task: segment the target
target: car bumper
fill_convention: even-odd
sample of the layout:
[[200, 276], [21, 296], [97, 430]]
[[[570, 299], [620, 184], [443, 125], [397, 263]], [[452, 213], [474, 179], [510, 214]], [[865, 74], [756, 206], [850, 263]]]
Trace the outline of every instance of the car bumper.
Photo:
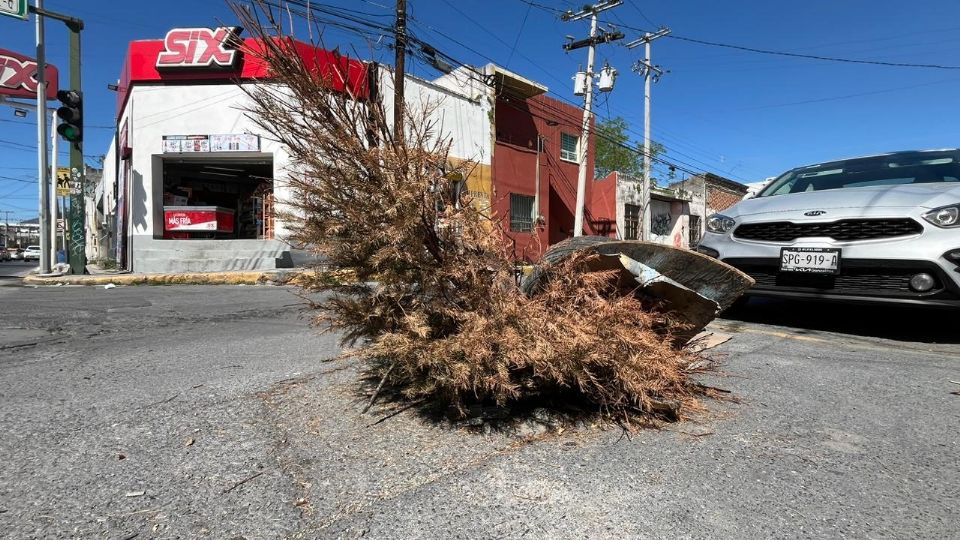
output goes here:
[[[916, 237], [910, 243], [902, 240], [882, 242], [837, 243], [802, 241], [789, 246], [840, 248], [842, 252], [840, 267], [838, 274], [812, 274], [780, 271], [780, 251], [783, 245], [742, 242], [716, 235], [707, 235], [699, 250], [739, 269], [754, 278], [757, 283], [746, 293], [752, 296], [811, 299], [860, 303], [879, 303], [960, 308], [960, 267], [943, 257], [943, 244], [926, 245]], [[910, 277], [920, 273], [927, 273], [935, 278], [936, 283], [932, 291], [915, 292], [910, 286]]]

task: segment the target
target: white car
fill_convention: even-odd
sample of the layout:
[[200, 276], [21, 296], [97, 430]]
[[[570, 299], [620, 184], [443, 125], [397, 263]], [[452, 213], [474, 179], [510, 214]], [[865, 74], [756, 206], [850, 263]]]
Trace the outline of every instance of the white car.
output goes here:
[[799, 167], [776, 178], [755, 196], [707, 218], [707, 231], [697, 250], [743, 270], [757, 281], [749, 295], [960, 307], [960, 149], [899, 152]]
[[39, 260], [41, 252], [40, 246], [36, 245], [27, 246], [23, 252], [23, 260], [27, 261], [30, 260]]

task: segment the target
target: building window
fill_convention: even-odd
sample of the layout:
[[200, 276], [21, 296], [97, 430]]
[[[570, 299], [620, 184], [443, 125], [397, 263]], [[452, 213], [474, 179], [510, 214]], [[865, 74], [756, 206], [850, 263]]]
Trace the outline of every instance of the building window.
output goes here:
[[625, 204], [625, 220], [624, 240], [637, 240], [639, 236], [640, 214], [640, 206], [629, 204]]
[[577, 162], [578, 160], [578, 147], [579, 137], [565, 133], [561, 133], [561, 146], [560, 155], [561, 159], [568, 161]]
[[533, 230], [534, 208], [534, 203], [535, 199], [533, 196], [521, 195], [510, 193], [510, 230], [513, 232], [530, 232]]
[[691, 249], [696, 247], [699, 245], [701, 233], [701, 217], [698, 215], [689, 215], [689, 246]]

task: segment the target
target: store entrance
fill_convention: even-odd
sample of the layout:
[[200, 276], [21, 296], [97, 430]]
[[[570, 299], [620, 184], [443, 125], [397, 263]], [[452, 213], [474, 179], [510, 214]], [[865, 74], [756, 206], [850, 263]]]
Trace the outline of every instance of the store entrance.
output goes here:
[[173, 162], [165, 159], [163, 166], [162, 208], [163, 212], [163, 238], [168, 239], [273, 239], [273, 164], [271, 159], [253, 161], [214, 160]]

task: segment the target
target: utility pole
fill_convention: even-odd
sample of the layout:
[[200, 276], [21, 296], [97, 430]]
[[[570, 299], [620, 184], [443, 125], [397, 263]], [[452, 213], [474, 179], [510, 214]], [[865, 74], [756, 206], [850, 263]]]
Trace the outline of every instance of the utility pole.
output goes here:
[[405, 56], [407, 43], [406, 34], [406, 0], [396, 0], [395, 40], [394, 111], [394, 141], [399, 142], [405, 141], [404, 120], [405, 99], [404, 94], [405, 66]]
[[649, 241], [651, 230], [650, 208], [651, 194], [651, 137], [650, 133], [651, 99], [651, 80], [658, 80], [663, 74], [663, 70], [658, 66], [654, 66], [651, 62], [651, 44], [653, 40], [670, 34], [670, 29], [663, 28], [655, 33], [645, 33], [643, 37], [628, 43], [627, 48], [632, 49], [641, 44], [645, 44], [645, 59], [641, 62], [637, 62], [633, 69], [645, 77], [644, 92], [644, 125], [643, 178], [642, 208], [643, 214], [641, 221], [641, 239]]
[[[42, 6], [42, 0], [37, 0], [36, 5], [28, 7], [29, 12], [37, 15], [38, 25], [38, 42], [44, 16], [64, 22], [70, 32], [69, 49], [71, 91], [58, 91], [58, 98], [65, 107], [60, 107], [60, 111], [71, 110], [69, 104], [63, 102], [68, 99], [75, 100], [75, 113], [79, 117], [71, 119], [61, 116], [66, 122], [73, 122], [68, 126], [59, 126], [57, 130], [65, 139], [71, 141], [69, 162], [71, 173], [70, 238], [69, 254], [71, 274], [84, 274], [86, 266], [84, 204], [84, 184], [85, 166], [83, 160], [82, 133], [82, 97], [80, 32], [84, 29], [83, 21], [71, 16], [46, 10]], [[42, 226], [45, 220], [41, 219], [41, 261], [47, 259], [46, 273], [50, 273], [49, 262], [49, 250], [46, 246], [50, 235]], [[45, 101], [41, 110], [39, 98], [42, 92], [38, 87], [38, 117], [43, 119], [42, 123], [45, 131], [46, 119]], [[49, 204], [41, 192], [41, 203], [44, 215], [48, 213]], [[39, 143], [46, 148], [44, 139]], [[38, 45], [38, 65], [40, 51]], [[46, 222], [50, 226], [48, 214]], [[65, 127], [69, 128], [65, 131], [60, 131]], [[44, 166], [46, 160], [44, 151]]]
[[585, 98], [580, 140], [578, 146], [578, 155], [579, 167], [574, 229], [574, 236], [583, 236], [583, 225], [587, 167], [587, 156], [589, 147], [593, 83], [594, 71], [595, 48], [597, 44], [609, 43], [624, 37], [623, 32], [616, 32], [598, 31], [598, 13], [622, 5], [622, 0], [606, 0], [591, 6], [585, 6], [578, 12], [567, 11], [561, 16], [562, 20], [568, 22], [580, 20], [589, 16], [591, 20], [591, 29], [589, 38], [569, 42], [563, 45], [564, 50], [571, 51], [584, 47], [588, 47], [588, 57], [585, 84]]
[[[86, 246], [85, 215], [85, 166], [83, 157], [82, 134], [80, 141], [70, 143], [71, 194], [70, 199], [70, 244], [69, 257], [71, 274], [86, 274]], [[83, 28], [83, 23], [77, 19], [66, 23], [70, 31], [70, 88], [82, 96], [81, 65], [81, 47], [80, 32]]]
[[[47, 150], [47, 86], [46, 75], [44, 21], [42, 16], [36, 16], [36, 57], [37, 69], [36, 73], [37, 87], [38, 165], [39, 200], [40, 210], [39, 220], [40, 234], [39, 242], [41, 251], [40, 256], [40, 274], [51, 274], [51, 265], [49, 239], [50, 216], [49, 211], [50, 180], [48, 167]], [[42, 9], [42, 0], [36, 0], [36, 9]]]

